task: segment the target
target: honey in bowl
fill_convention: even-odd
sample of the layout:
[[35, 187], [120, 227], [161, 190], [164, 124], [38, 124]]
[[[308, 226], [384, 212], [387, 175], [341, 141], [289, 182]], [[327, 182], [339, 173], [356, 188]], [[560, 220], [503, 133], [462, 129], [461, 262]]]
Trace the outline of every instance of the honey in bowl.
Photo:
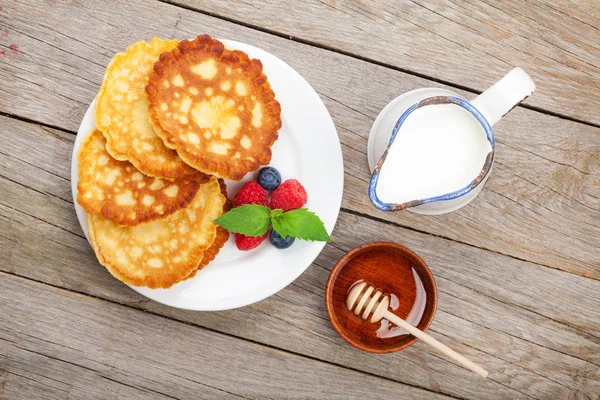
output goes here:
[[363, 245], [351, 251], [335, 265], [328, 280], [326, 292], [326, 305], [329, 316], [334, 327], [343, 338], [353, 345], [363, 350], [378, 353], [397, 351], [409, 346], [415, 342], [416, 338], [384, 319], [376, 323], [371, 323], [356, 315], [346, 307], [346, 298], [350, 289], [356, 284], [365, 281], [374, 285], [378, 290], [390, 296], [390, 311], [422, 330], [425, 331], [433, 319], [437, 302], [437, 294], [432, 274], [421, 258], [407, 248], [393, 243], [382, 242]]

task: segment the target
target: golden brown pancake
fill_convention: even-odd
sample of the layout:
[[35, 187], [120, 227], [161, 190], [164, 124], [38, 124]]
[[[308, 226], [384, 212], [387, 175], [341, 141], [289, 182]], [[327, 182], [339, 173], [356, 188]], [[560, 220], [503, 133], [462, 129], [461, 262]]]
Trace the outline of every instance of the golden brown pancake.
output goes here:
[[[189, 279], [195, 276], [198, 271], [202, 269], [207, 265], [214, 260], [224, 245], [228, 240], [230, 235], [228, 231], [220, 226], [217, 226], [216, 236], [214, 241], [212, 245], [204, 253], [204, 255], [197, 269], [195, 270], [188, 276], [184, 279]], [[223, 207], [223, 213], [225, 213], [231, 209], [234, 203], [231, 200], [227, 199]], [[219, 180], [221, 192], [226, 198], [227, 195], [226, 186], [223, 180]]]
[[173, 179], [196, 173], [179, 158], [176, 152], [166, 147], [154, 131], [148, 116], [148, 102], [144, 89], [153, 66], [161, 53], [173, 49], [177, 44], [177, 40], [163, 40], [155, 38], [148, 43], [142, 41], [129, 46], [124, 53], [117, 53], [108, 66], [97, 99], [95, 111], [96, 126], [106, 136], [108, 152], [116, 159], [130, 162], [139, 170], [147, 175], [164, 178]]
[[225, 49], [223, 44], [207, 35], [202, 35], [191, 41], [183, 41], [174, 49], [161, 55], [149, 77], [146, 91], [148, 96], [150, 120], [156, 132], [168, 147], [174, 149], [185, 162], [203, 172], [227, 179], [240, 180], [247, 173], [255, 170], [261, 165], [268, 164], [271, 158], [271, 147], [277, 138], [281, 126], [280, 107], [265, 75], [260, 60], [250, 58], [242, 51]]
[[190, 205], [165, 218], [131, 227], [122, 227], [100, 215], [88, 215], [88, 224], [90, 240], [99, 261], [114, 276], [126, 284], [156, 288], [167, 288], [182, 280], [195, 270], [202, 261], [204, 251], [210, 247], [215, 239], [217, 225], [212, 221], [222, 214], [225, 197], [221, 194], [218, 181], [212, 176], [209, 181], [201, 185]]
[[199, 172], [194, 175], [173, 181], [165, 180], [148, 176], [141, 173], [129, 162], [114, 160], [106, 150], [106, 139], [98, 130], [94, 130], [83, 142], [77, 156], [79, 161], [79, 176], [77, 201], [88, 214], [100, 214], [120, 225], [135, 225], [167, 216], [187, 206], [192, 200], [201, 184], [209, 180], [209, 176]]

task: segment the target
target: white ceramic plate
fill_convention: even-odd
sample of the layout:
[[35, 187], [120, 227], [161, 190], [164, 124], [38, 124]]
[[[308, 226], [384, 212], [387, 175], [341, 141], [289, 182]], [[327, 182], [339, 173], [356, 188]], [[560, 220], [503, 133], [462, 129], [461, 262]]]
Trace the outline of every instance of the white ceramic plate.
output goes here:
[[[270, 53], [249, 45], [233, 41], [223, 40], [227, 48], [243, 50], [252, 58], [260, 59], [282, 109], [282, 127], [279, 132], [279, 137], [272, 148], [273, 156], [270, 164], [280, 171], [283, 179], [296, 178], [304, 185], [308, 194], [307, 207], [322, 219], [328, 232], [332, 232], [338, 216], [343, 193], [343, 161], [339, 139], [333, 122], [321, 99], [305, 79], [290, 66]], [[271, 296], [295, 280], [312, 262], [324, 247], [324, 242], [310, 242], [297, 240], [290, 249], [280, 250], [273, 248], [267, 240], [257, 249], [247, 252], [237, 251], [232, 236], [215, 260], [193, 278], [175, 285], [168, 289], [153, 289], [131, 286], [134, 290], [155, 301], [178, 308], [196, 310], [225, 310], [247, 305]], [[83, 140], [95, 127], [94, 111], [95, 101], [89, 107], [79, 128], [74, 148], [71, 171], [73, 198], [77, 197], [78, 165], [76, 155]], [[78, 219], [87, 237], [86, 212], [74, 201]], [[242, 183], [227, 181], [230, 199], [238, 191]], [[257, 173], [249, 173], [243, 181], [254, 179]]]

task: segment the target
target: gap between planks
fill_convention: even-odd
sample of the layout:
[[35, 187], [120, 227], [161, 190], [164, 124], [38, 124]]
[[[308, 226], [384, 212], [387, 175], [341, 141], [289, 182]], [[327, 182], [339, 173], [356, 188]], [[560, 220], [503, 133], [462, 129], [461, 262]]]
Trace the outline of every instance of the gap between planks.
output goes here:
[[[390, 221], [364, 213], [342, 207], [340, 211], [360, 217], [382, 223], [414, 232], [420, 233], [466, 245], [483, 251], [488, 251], [520, 261], [530, 263], [562, 272], [572, 273], [567, 271], [548, 265], [518, 257], [513, 255], [475, 245], [475, 244], [463, 242], [456, 240], [446, 236], [433, 233], [400, 224], [396, 222]], [[584, 276], [587, 279], [598, 281], [600, 280], [594, 277]], [[582, 275], [574, 274], [580, 276]]]
[[29, 118], [6, 112], [0, 111], [0, 116], [9, 118], [23, 122], [31, 124], [39, 125], [40, 127], [53, 129], [61, 132], [73, 135], [77, 135], [77, 132], [72, 131], [50, 124], [42, 122], [37, 121]]
[[[467, 91], [478, 95], [482, 92], [473, 88], [455, 83], [445, 80], [393, 65], [331, 46], [294, 36], [285, 34], [277, 31], [215, 13], [179, 3], [173, 0], [155, 0], [161, 3], [195, 12], [245, 27], [302, 44], [314, 47], [346, 56], [362, 61], [387, 68], [413, 76], [424, 79], [461, 90]], [[525, 104], [520, 104], [516, 107], [520, 107], [533, 111], [552, 116], [561, 119], [600, 128], [600, 124], [593, 123], [556, 112], [543, 109], [539, 107]]]
[[[544, 267], [576, 275], [581, 276], [572, 272], [534, 261], [522, 258], [506, 253], [501, 252], [493, 249], [489, 249], [470, 243], [457, 240], [449, 237], [418, 229], [381, 218], [343, 207], [341, 207], [339, 211], [343, 212], [377, 222], [419, 233], [428, 235], [462, 244], [474, 248], [485, 251], [489, 251], [496, 254], [509, 257], [518, 261], [527, 262]], [[77, 135], [77, 132], [72, 131], [49, 124], [40, 122], [13, 114], [0, 111], [0, 115], [9, 118], [21, 121], [26, 123], [35, 124], [45, 128], [53, 129], [71, 135]], [[594, 278], [596, 277], [585, 276], [585, 278], [597, 281], [600, 281], [600, 279]]]
[[65, 288], [41, 281], [20, 275], [3, 271], [0, 271], [0, 277], [5, 276], [13, 276], [17, 278], [43, 285], [59, 291], [65, 292], [113, 304], [146, 313], [178, 323], [194, 326], [195, 328], [234, 339], [249, 343], [253, 345], [270, 349], [313, 361], [341, 368], [397, 384], [406, 386], [421, 390], [438, 395], [446, 396], [450, 399], [463, 400], [468, 400], [465, 398], [456, 396], [446, 393], [434, 391], [428, 388], [399, 381], [350, 367], [337, 363], [328, 361], [293, 351], [287, 350], [271, 345], [217, 330], [165, 315], [145, 310], [138, 305], [152, 300], [145, 300], [131, 304], [120, 303], [114, 300], [95, 296], [79, 291]]

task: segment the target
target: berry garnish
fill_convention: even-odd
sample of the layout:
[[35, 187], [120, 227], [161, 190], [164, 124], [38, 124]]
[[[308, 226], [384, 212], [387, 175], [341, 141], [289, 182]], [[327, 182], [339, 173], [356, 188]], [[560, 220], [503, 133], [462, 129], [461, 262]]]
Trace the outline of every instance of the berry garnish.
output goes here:
[[284, 238], [280, 235], [274, 230], [271, 230], [269, 236], [271, 244], [276, 248], [280, 249], [284, 249], [289, 248], [294, 242], [295, 240], [296, 239], [290, 236], [287, 236]]
[[[303, 186], [294, 178], [283, 182], [272, 192], [270, 205], [269, 209], [267, 193], [261, 184], [255, 181], [247, 182], [236, 196], [234, 200], [235, 207], [218, 217], [214, 222], [234, 234], [236, 245], [239, 250], [246, 251], [258, 247], [268, 235], [273, 246], [280, 249], [284, 249], [290, 247], [296, 239], [314, 241], [330, 242], [331, 240], [322, 220], [314, 213], [303, 207], [307, 201], [307, 193]], [[272, 171], [280, 175], [274, 168], [266, 167], [259, 172], [259, 180], [269, 180], [265, 177]]]
[[323, 222], [315, 213], [303, 208], [287, 211], [285, 212], [280, 209], [271, 210], [265, 206], [253, 204], [254, 205], [244, 205], [235, 208], [225, 213], [215, 220], [215, 223], [231, 232], [253, 237], [266, 235], [270, 227], [283, 238], [291, 237], [303, 240], [331, 242], [331, 240], [324, 226]]
[[280, 184], [278, 188], [272, 193], [270, 205], [272, 209], [280, 209], [287, 211], [297, 209], [303, 207], [307, 201], [307, 192], [297, 179], [289, 179]]
[[268, 206], [268, 199], [267, 194], [263, 187], [255, 181], [248, 181], [242, 188], [234, 198], [234, 205], [237, 207], [246, 204], [257, 204], [261, 205]]
[[272, 167], [264, 167], [259, 170], [257, 181], [265, 190], [270, 191], [277, 189], [281, 182], [281, 176], [278, 170]]
[[239, 250], [244, 251], [252, 250], [260, 245], [267, 237], [267, 232], [261, 236], [247, 236], [238, 233], [234, 233], [236, 246]]

